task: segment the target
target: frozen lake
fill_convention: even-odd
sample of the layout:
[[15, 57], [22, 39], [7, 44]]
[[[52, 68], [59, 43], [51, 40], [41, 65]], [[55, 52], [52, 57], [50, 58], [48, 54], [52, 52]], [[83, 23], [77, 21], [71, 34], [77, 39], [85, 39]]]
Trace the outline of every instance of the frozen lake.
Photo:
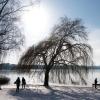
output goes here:
[[[87, 83], [87, 85], [91, 85], [94, 81], [94, 80], [97, 76], [98, 82], [99, 84], [100, 82], [100, 69], [89, 69], [86, 73], [84, 70], [80, 72], [80, 76], [79, 73], [70, 71], [66, 69], [53, 69], [53, 71], [52, 69], [50, 73], [49, 76], [50, 74], [49, 80], [50, 84], [60, 84], [71, 85], [72, 83], [76, 85], [84, 85], [84, 83]], [[43, 84], [44, 80], [44, 71], [40, 69], [35, 69], [37, 70], [33, 70], [29, 73], [20, 74], [15, 72], [17, 71], [11, 70], [13, 71], [9, 70], [4, 70], [0, 71], [0, 74], [4, 75], [10, 78], [10, 84], [13, 84], [17, 77], [21, 77], [19, 78], [25, 77], [27, 83], [30, 84]]]

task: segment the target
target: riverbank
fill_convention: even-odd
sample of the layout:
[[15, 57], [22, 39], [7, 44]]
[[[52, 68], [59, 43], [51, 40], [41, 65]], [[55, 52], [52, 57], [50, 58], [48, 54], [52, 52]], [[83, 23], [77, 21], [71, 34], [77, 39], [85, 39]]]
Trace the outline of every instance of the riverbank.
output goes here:
[[15, 88], [10, 86], [8, 87], [3, 87], [2, 91], [1, 89], [0, 92], [0, 100], [100, 100], [100, 89], [95, 90], [94, 88], [90, 87], [81, 87], [65, 86], [51, 86], [50, 88], [46, 88], [42, 86], [36, 85], [38, 86], [28, 87], [24, 90], [22, 89], [20, 89], [19, 93], [15, 91]]

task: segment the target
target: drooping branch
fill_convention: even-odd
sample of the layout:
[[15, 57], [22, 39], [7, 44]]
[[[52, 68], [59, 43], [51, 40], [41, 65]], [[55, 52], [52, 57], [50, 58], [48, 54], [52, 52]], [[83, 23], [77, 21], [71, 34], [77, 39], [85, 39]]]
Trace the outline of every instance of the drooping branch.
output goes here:
[[[69, 69], [69, 68], [73, 70], [79, 74], [80, 75], [81, 75], [80, 69], [81, 70], [83, 68], [87, 69], [87, 66], [92, 66], [93, 62], [92, 59], [92, 49], [90, 45], [88, 43], [87, 45], [88, 36], [87, 38], [87, 33], [84, 26], [82, 24], [80, 19], [73, 20], [66, 18], [68, 17], [63, 17], [65, 18], [62, 18], [61, 22], [56, 25], [53, 29], [49, 38], [39, 43], [38, 45], [34, 46], [34, 45], [30, 48], [29, 49], [22, 57], [20, 61], [19, 62], [20, 67], [18, 68], [27, 68], [29, 72], [30, 69], [32, 69], [32, 66], [31, 67], [27, 65], [38, 65], [39, 64], [45, 66], [44, 68], [45, 70], [45, 78], [44, 85], [47, 86], [48, 84], [49, 73], [51, 69], [55, 66], [61, 67], [61, 66], [65, 67]], [[81, 76], [79, 76], [82, 78], [83, 81], [83, 77]], [[24, 64], [28, 66], [23, 66]], [[79, 72], [78, 70], [79, 67]]]

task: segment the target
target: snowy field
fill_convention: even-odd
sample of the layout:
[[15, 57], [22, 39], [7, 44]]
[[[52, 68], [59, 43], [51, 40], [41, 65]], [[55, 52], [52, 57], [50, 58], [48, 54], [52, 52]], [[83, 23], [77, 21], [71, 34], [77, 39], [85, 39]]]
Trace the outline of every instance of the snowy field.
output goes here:
[[28, 87], [24, 90], [22, 89], [21, 88], [18, 94], [15, 90], [15, 86], [6, 86], [2, 87], [2, 90], [0, 90], [0, 100], [100, 100], [100, 89], [95, 90], [94, 88], [90, 87], [79, 87], [75, 86], [77, 87], [73, 86], [75, 87], [71, 86], [51, 86], [50, 88], [46, 88], [42, 86], [39, 85]]

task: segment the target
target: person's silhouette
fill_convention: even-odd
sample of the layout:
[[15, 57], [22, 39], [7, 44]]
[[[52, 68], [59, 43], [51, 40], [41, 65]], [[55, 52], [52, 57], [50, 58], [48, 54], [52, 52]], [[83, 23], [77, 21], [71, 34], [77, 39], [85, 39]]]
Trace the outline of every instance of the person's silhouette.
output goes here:
[[18, 77], [15, 82], [16, 86], [16, 92], [19, 92], [20, 82], [20, 78]]
[[97, 89], [97, 78], [96, 77], [94, 82], [95, 84], [95, 89]]
[[24, 88], [25, 90], [26, 81], [24, 77], [22, 77], [22, 88]]

